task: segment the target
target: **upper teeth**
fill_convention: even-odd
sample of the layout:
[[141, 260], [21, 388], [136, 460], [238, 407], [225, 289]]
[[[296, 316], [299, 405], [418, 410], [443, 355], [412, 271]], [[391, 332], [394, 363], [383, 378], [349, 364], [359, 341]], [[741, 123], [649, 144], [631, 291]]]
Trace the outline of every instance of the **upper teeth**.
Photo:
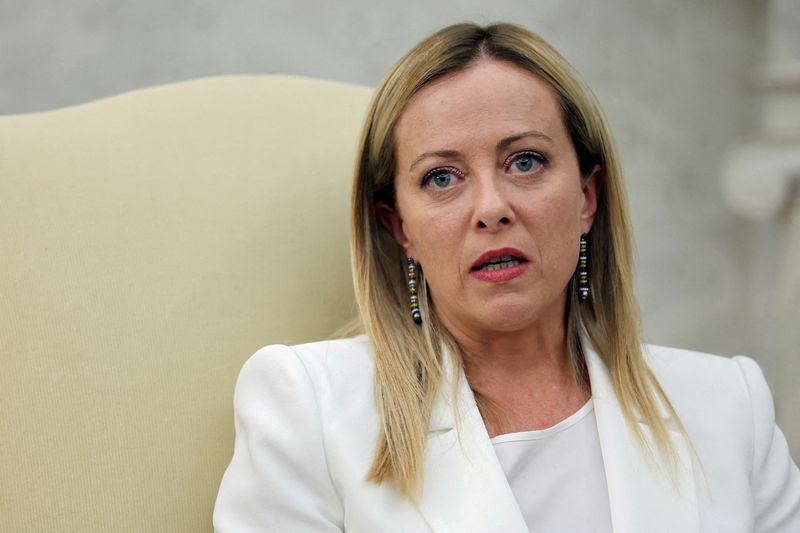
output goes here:
[[505, 255], [500, 257], [494, 258], [489, 260], [489, 263], [498, 263], [510, 261], [514, 260], [514, 257], [509, 255]]
[[[512, 267], [520, 264], [520, 261], [512, 258], [511, 260], [496, 262], [493, 260], [485, 264], [480, 267], [481, 270], [495, 270]], [[503, 257], [508, 257], [507, 255]]]

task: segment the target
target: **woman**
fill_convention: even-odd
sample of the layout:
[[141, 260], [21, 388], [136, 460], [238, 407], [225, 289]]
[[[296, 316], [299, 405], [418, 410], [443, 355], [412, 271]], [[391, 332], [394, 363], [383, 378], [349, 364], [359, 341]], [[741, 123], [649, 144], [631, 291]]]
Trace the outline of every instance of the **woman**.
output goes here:
[[235, 395], [237, 437], [233, 459], [222, 481], [214, 517], [217, 531], [579, 532], [800, 532], [800, 474], [774, 421], [770, 393], [755, 362], [743, 357], [729, 359], [672, 349], [642, 346], [632, 282], [631, 233], [619, 164], [608, 127], [597, 102], [566, 61], [538, 37], [514, 25], [479, 26], [464, 24], [448, 27], [426, 39], [400, 60], [378, 89], [366, 120], [354, 186], [351, 246], [355, 285], [365, 336], [292, 347], [271, 346], [258, 351], [242, 369]]

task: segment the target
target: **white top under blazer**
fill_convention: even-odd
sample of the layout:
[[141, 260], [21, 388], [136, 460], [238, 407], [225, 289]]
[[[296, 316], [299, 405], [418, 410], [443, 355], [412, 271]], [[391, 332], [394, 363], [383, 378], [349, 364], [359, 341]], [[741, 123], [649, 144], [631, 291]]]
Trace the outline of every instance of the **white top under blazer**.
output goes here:
[[[255, 352], [241, 370], [234, 397], [236, 435], [233, 458], [223, 477], [214, 512], [214, 527], [218, 533], [383, 533], [528, 533], [527, 527], [463, 374], [459, 376], [457, 396], [445, 382], [432, 412], [426, 448], [423, 491], [417, 502], [402, 498], [391, 482], [377, 485], [365, 481], [379, 438], [379, 418], [374, 398], [373, 351], [369, 339], [361, 337], [293, 346], [272, 345]], [[791, 458], [785, 438], [775, 425], [772, 398], [760, 369], [751, 359], [739, 356], [732, 359], [669, 348], [646, 346], [646, 357], [688, 432], [691, 444], [676, 429], [675, 422], [665, 415], [681, 466], [672, 480], [642, 452], [624, 418], [605, 365], [588, 342], [584, 342], [612, 526], [614, 533], [800, 533], [800, 473]]]
[[593, 407], [593, 401], [589, 400], [582, 408], [549, 428], [498, 435], [490, 440], [529, 530], [535, 533], [612, 533], [607, 485]]

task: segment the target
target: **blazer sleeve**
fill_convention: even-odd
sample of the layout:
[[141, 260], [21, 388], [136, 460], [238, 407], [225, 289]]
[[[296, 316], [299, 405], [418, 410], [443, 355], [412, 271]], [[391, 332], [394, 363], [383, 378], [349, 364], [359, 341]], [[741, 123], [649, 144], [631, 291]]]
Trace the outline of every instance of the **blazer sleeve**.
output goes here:
[[760, 368], [753, 360], [746, 357], [738, 356], [733, 359], [738, 363], [748, 389], [751, 401], [754, 432], [753, 437], [753, 462], [750, 476], [755, 517], [754, 531], [758, 533], [789, 533], [800, 532], [800, 471], [791, 458], [786, 439], [775, 423], [774, 405], [770, 391]]
[[291, 347], [274, 345], [262, 348], [245, 363], [238, 377], [234, 395], [235, 442], [232, 460], [223, 477], [215, 506], [213, 520], [215, 531], [219, 533], [290, 532], [295, 533], [329, 533], [342, 531], [343, 509], [330, 477], [326, 460], [321, 418], [313, 383], [302, 361]]

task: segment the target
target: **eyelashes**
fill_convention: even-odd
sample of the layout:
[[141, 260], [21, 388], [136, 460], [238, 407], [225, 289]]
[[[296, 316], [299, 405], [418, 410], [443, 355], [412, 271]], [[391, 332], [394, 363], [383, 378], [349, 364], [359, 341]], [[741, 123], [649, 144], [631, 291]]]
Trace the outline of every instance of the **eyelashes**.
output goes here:
[[506, 159], [503, 166], [506, 171], [510, 170], [512, 166], [517, 165], [516, 170], [523, 173], [534, 172], [545, 165], [547, 162], [546, 156], [534, 151], [524, 151], [513, 154]]
[[[534, 174], [541, 170], [548, 162], [547, 157], [540, 153], [535, 151], [523, 151], [512, 154], [503, 162], [503, 171], [518, 174]], [[443, 190], [451, 188], [455, 184], [457, 180], [466, 178], [465, 173], [453, 166], [444, 166], [435, 168], [425, 173], [420, 181], [420, 188], [431, 188], [437, 190]]]
[[461, 171], [454, 167], [439, 167], [427, 172], [422, 179], [420, 185], [423, 188], [430, 186], [439, 189], [445, 189], [452, 185], [456, 179], [465, 177]]

